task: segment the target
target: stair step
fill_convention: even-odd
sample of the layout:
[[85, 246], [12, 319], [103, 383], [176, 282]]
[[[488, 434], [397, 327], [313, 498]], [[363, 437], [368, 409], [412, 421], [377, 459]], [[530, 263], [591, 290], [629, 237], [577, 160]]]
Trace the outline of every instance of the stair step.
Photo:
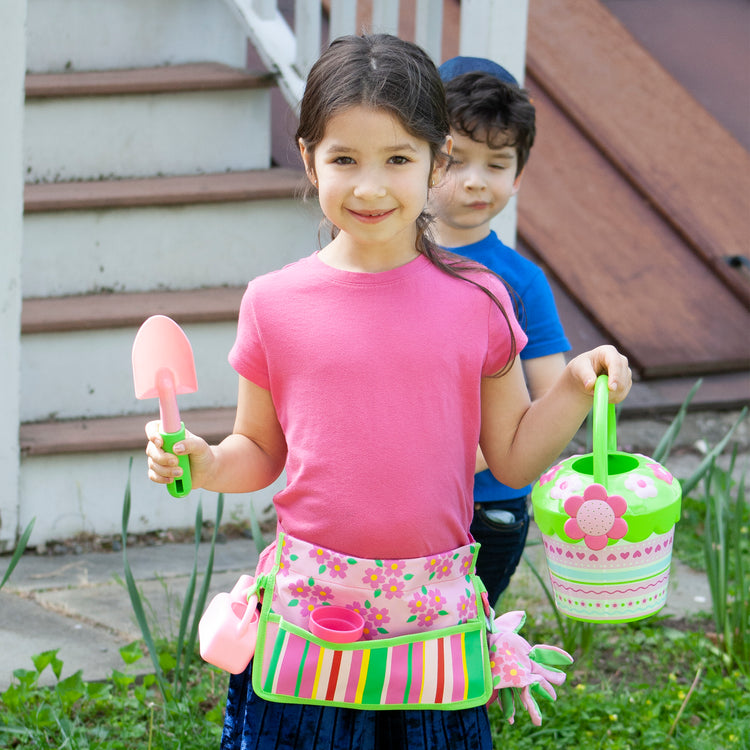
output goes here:
[[180, 205], [285, 198], [294, 198], [306, 182], [303, 171], [285, 168], [264, 169], [194, 175], [168, 176], [114, 180], [98, 180], [26, 184], [24, 195], [24, 210], [26, 214], [52, 211]]
[[267, 71], [248, 71], [215, 62], [196, 63], [142, 68], [99, 71], [75, 71], [59, 73], [31, 73], [26, 75], [25, 88], [27, 101], [33, 99], [65, 97], [107, 96], [197, 91], [212, 91], [267, 88], [275, 87], [275, 75]]
[[170, 66], [87, 72], [28, 74], [26, 84], [24, 163], [28, 182], [45, 182], [202, 173], [267, 168], [270, 164], [270, 90], [275, 84], [274, 76], [266, 72], [250, 72], [218, 63], [211, 62]]
[[[26, 185], [25, 193], [24, 245], [22, 277], [24, 298], [57, 297], [98, 293], [106, 289], [121, 292], [144, 292], [154, 289], [186, 289], [240, 285], [261, 273], [265, 273], [311, 252], [321, 217], [316, 203], [299, 201], [298, 196], [305, 179], [301, 171], [283, 168], [189, 176]], [[281, 227], [285, 240], [279, 243]]]
[[223, 0], [73, 0], [58, 1], [29, 0], [27, 4], [27, 69], [34, 72], [113, 69], [152, 65], [168, 65], [207, 60], [242, 66], [247, 58], [247, 37], [237, 21], [229, 4]]
[[170, 291], [165, 290], [137, 293], [107, 293], [58, 297], [24, 299], [22, 310], [22, 334], [31, 334], [73, 331], [81, 331], [139, 326], [144, 321], [144, 311], [149, 311], [149, 315], [162, 314], [184, 323], [202, 323], [236, 321], [244, 287], [220, 287], [192, 290]]
[[[30, 423], [20, 425], [19, 435], [21, 451], [24, 457], [78, 453], [96, 453], [115, 451], [127, 451], [145, 447], [144, 427], [149, 418], [142, 416], [121, 416], [104, 418]], [[232, 431], [235, 408], [213, 408], [182, 411], [181, 417], [189, 429], [212, 443], [218, 442]]]

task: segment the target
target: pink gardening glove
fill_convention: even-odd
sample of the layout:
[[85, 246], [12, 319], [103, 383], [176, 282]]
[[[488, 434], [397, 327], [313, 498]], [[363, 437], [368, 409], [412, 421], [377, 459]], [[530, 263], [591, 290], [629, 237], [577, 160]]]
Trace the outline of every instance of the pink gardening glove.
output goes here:
[[553, 685], [562, 685], [567, 675], [556, 667], [570, 665], [573, 660], [564, 650], [555, 647], [543, 645], [533, 647], [517, 633], [525, 621], [525, 612], [516, 611], [507, 613], [494, 619], [493, 632], [488, 633], [493, 686], [499, 693], [499, 699], [506, 717], [510, 723], [514, 722], [516, 699], [525, 707], [534, 725], [541, 726], [542, 718], [536, 697], [555, 700], [556, 694]]

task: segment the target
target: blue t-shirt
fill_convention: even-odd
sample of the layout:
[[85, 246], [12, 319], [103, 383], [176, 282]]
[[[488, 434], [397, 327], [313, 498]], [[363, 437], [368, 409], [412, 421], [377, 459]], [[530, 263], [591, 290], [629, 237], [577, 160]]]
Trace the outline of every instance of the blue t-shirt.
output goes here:
[[[491, 231], [487, 237], [476, 243], [447, 250], [480, 263], [499, 275], [513, 291], [519, 321], [528, 337], [528, 342], [520, 354], [522, 360], [535, 358], [568, 351], [571, 347], [562, 327], [549, 284], [543, 272], [537, 265], [506, 245]], [[489, 502], [521, 497], [529, 493], [532, 485], [521, 489], [507, 487], [498, 481], [488, 469], [475, 475], [474, 498], [475, 502]]]

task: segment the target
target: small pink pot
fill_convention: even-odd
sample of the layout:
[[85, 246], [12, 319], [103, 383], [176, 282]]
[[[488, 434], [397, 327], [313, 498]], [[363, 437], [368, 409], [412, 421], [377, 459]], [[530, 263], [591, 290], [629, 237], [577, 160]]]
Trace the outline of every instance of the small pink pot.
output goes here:
[[213, 598], [199, 623], [200, 654], [205, 661], [233, 674], [239, 674], [245, 670], [253, 656], [256, 644], [259, 616], [257, 605], [258, 601], [256, 595], [247, 600], [247, 592], [254, 582], [250, 575], [242, 575], [230, 593], [221, 592]]
[[309, 628], [312, 634], [328, 642], [335, 643], [349, 643], [359, 640], [364, 630], [364, 619], [359, 613], [339, 606], [319, 606], [310, 613]]

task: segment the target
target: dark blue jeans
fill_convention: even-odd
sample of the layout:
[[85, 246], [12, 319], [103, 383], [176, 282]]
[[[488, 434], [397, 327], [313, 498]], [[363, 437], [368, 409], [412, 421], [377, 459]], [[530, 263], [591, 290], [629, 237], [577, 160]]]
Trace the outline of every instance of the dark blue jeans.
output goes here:
[[453, 711], [425, 710], [391, 710], [377, 711], [270, 702], [254, 694], [251, 682], [252, 663], [244, 673], [231, 675], [221, 746], [222, 750], [492, 750], [492, 738], [486, 706]]
[[[508, 587], [510, 580], [520, 561], [526, 541], [529, 524], [529, 516], [526, 497], [500, 501], [476, 504], [470, 533], [481, 546], [477, 560], [477, 573], [487, 589], [490, 604], [494, 607], [502, 592]], [[509, 511], [515, 519], [509, 523], [494, 519], [487, 513], [494, 510]]]

